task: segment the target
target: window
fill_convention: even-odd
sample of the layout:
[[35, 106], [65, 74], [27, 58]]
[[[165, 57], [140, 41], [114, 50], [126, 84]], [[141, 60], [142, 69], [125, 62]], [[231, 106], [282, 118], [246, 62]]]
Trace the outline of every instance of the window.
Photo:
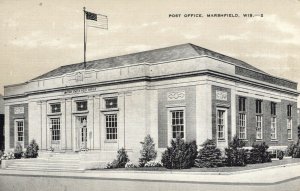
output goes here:
[[292, 138], [292, 119], [287, 119], [287, 131], [288, 139], [291, 140]]
[[217, 139], [220, 140], [225, 138], [225, 120], [224, 122], [225, 118], [225, 110], [217, 110]]
[[256, 113], [261, 114], [262, 112], [262, 100], [256, 100]]
[[117, 114], [107, 114], [106, 116], [105, 114], [106, 126], [106, 139], [109, 140], [116, 140], [117, 138], [117, 125], [118, 127], [117, 120]]
[[60, 140], [60, 118], [51, 118], [50, 120], [51, 124], [52, 136], [52, 141], [56, 141]]
[[77, 110], [78, 111], [86, 111], [87, 109], [87, 101], [78, 101], [76, 102]]
[[242, 112], [246, 111], [245, 106], [245, 98], [243, 97], [239, 97], [239, 111]]
[[246, 114], [241, 114], [243, 113], [239, 114], [239, 138], [242, 139], [246, 139]]
[[262, 139], [262, 116], [261, 115], [257, 115], [256, 118], [256, 139]]
[[15, 123], [15, 127], [17, 134], [17, 141], [19, 142], [23, 142], [24, 140], [24, 120], [22, 119], [18, 120], [16, 120]]
[[292, 116], [292, 105], [288, 104], [290, 105], [287, 105], [287, 116], [290, 117]]
[[275, 102], [271, 102], [271, 115], [276, 115], [276, 103]]
[[118, 106], [117, 101], [119, 100], [115, 97], [113, 98], [105, 98], [105, 107], [106, 109], [117, 108]]
[[182, 110], [173, 110], [175, 111], [171, 111], [172, 131], [172, 138], [177, 138], [175, 137], [180, 136], [182, 138], [184, 138], [185, 137], [184, 132], [184, 111]]
[[276, 140], [277, 138], [277, 128], [276, 117], [272, 117], [271, 120], [271, 138], [272, 140]]
[[61, 104], [59, 103], [54, 103], [56, 104], [52, 104], [50, 105], [51, 109], [51, 113], [60, 113], [61, 111]]

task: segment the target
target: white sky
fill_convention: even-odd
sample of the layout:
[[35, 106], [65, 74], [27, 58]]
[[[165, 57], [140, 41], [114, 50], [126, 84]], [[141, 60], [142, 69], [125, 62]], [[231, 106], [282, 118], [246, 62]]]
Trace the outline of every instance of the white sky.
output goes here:
[[[300, 82], [300, 0], [285, 0], [268, 1], [238, 0], [234, 1], [222, 0], [215, 1], [207, 0], [163, 0], [141, 1], [118, 0], [85, 0], [0, 0], [0, 82], [0, 94], [3, 94], [3, 86], [27, 81], [60, 66], [83, 61], [83, 5], [90, 11], [109, 15], [109, 30], [89, 29], [88, 34], [88, 47], [87, 60], [91, 60], [157, 48], [186, 43], [191, 43], [240, 59], [273, 75]], [[249, 13], [255, 13], [264, 14], [264, 17], [246, 18], [183, 18], [168, 18], [171, 13], [191, 14], [226, 13], [238, 14]]]

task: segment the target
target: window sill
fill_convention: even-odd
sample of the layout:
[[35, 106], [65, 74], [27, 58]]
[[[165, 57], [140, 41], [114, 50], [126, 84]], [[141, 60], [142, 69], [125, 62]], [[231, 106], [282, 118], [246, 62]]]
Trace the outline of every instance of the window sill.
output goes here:
[[288, 141], [295, 141], [292, 139], [288, 139]]
[[112, 108], [108, 109], [100, 109], [101, 112], [108, 112], [119, 111], [119, 108]]
[[89, 113], [89, 111], [87, 110], [83, 111], [76, 111], [72, 113], [74, 114], [82, 114]]
[[276, 139], [271, 139], [271, 142], [278, 142], [280, 140]]
[[239, 140], [246, 142], [248, 142], [248, 139], [243, 139], [239, 138]]
[[262, 139], [256, 139], [256, 141], [261, 142], [264, 140]]
[[58, 113], [48, 113], [47, 116], [58, 116], [63, 114], [60, 112], [56, 112]]
[[117, 143], [117, 140], [106, 140], [108, 139], [104, 140], [104, 143]]
[[226, 142], [226, 140], [224, 139], [217, 139], [218, 142]]

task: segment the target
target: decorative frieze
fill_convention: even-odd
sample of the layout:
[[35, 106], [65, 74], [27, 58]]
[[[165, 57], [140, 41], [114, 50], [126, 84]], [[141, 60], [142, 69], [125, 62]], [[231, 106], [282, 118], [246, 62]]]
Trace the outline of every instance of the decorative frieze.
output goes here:
[[219, 100], [223, 101], [227, 101], [227, 92], [223, 91], [216, 90], [216, 99]]
[[24, 114], [24, 107], [14, 107], [14, 114]]
[[168, 91], [167, 97], [168, 101], [184, 100], [185, 100], [185, 91], [183, 90], [184, 91], [169, 92]]

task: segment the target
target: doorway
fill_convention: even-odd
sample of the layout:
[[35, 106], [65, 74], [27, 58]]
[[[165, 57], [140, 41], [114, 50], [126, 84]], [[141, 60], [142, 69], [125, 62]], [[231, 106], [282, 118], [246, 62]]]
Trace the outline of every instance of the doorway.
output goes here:
[[77, 148], [82, 151], [84, 151], [88, 149], [87, 146], [87, 116], [78, 116], [77, 115], [76, 120], [77, 138]]

